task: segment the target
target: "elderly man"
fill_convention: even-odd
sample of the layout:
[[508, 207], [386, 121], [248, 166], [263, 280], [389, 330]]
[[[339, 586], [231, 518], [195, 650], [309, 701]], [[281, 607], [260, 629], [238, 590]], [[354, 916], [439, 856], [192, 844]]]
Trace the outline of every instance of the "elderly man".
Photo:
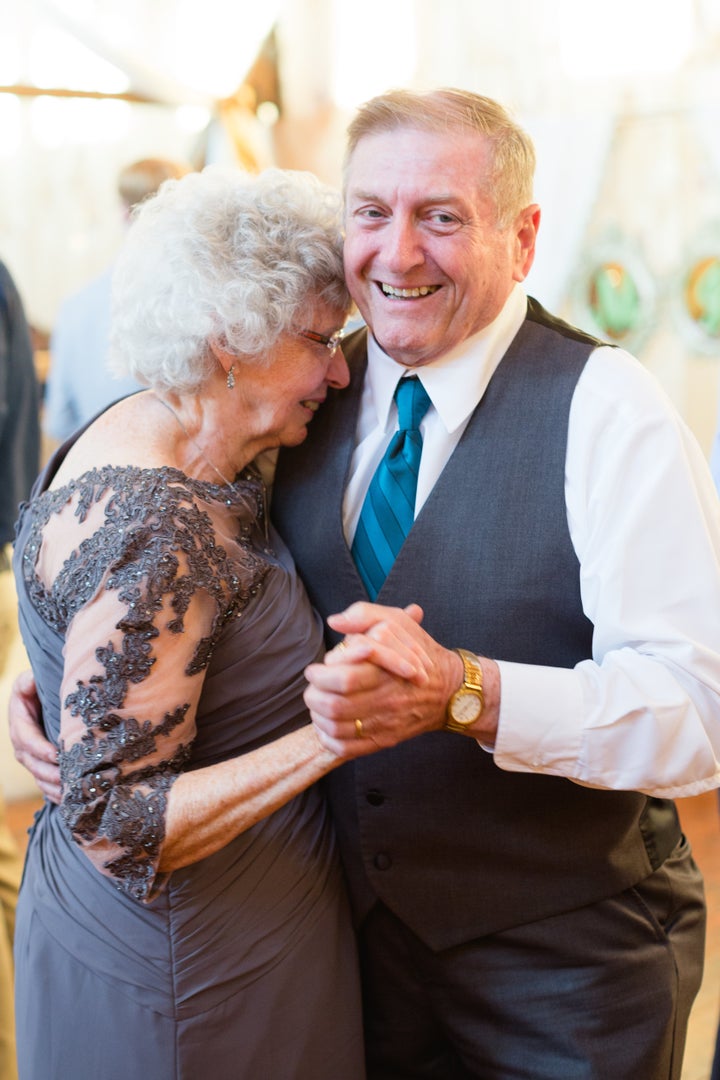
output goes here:
[[[540, 214], [532, 199], [533, 149], [527, 136], [496, 103], [464, 92], [386, 94], [363, 108], [351, 126], [345, 169], [347, 279], [369, 329], [348, 339], [351, 386], [328, 401], [303, 446], [280, 458], [272, 509], [316, 605], [326, 617], [364, 596], [388, 608], [358, 605], [330, 624], [347, 644], [309, 672], [308, 702], [328, 744], [342, 752], [360, 739], [389, 747], [337, 770], [328, 783], [360, 931], [370, 1077], [678, 1078], [688, 1015], [701, 978], [704, 923], [702, 885], [670, 799], [717, 785], [720, 744], [720, 523], [708, 471], [700, 450], [657, 386], [635, 360], [552, 318], [520, 288], [532, 264]], [[427, 649], [428, 681], [422, 686], [391, 680], [351, 657], [356, 635], [364, 631]], [[417, 375], [411, 420], [393, 396]], [[423, 630], [401, 609], [413, 601], [424, 609]], [[399, 415], [405, 446], [391, 444]], [[402, 509], [413, 503], [405, 539]]]
[[[358, 924], [364, 982], [368, 1075], [375, 1080], [422, 1078], [663, 1080], [679, 1076], [688, 1015], [702, 976], [704, 891], [671, 799], [718, 785], [720, 749], [720, 520], [706, 464], [697, 445], [657, 386], [635, 360], [552, 318], [520, 287], [532, 265], [540, 213], [532, 198], [534, 154], [529, 138], [496, 102], [460, 90], [391, 93], [367, 103], [351, 126], [346, 163], [346, 269], [349, 285], [368, 327], [349, 338], [345, 350], [352, 376], [349, 389], [330, 394], [302, 446], [280, 455], [271, 505], [315, 603], [332, 626], [326, 663], [309, 667], [306, 699], [322, 739], [348, 762], [327, 782]], [[52, 793], [58, 781], [16, 695], [15, 750]], [[423, 660], [424, 677], [394, 679], [367, 662], [367, 637]]]

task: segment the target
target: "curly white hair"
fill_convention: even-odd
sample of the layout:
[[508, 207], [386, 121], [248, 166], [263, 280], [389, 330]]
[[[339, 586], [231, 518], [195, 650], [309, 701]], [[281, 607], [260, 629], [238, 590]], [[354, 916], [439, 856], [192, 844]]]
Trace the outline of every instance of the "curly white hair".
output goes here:
[[309, 306], [320, 301], [347, 314], [352, 306], [343, 275], [340, 195], [309, 173], [272, 168], [252, 176], [230, 167], [212, 166], [161, 185], [158, 193], [139, 205], [114, 271], [110, 366], [115, 372], [127, 372], [146, 385], [180, 391], [198, 390], [212, 368], [210, 342], [217, 342], [230, 352], [270, 363], [272, 346], [283, 333], [304, 327]]

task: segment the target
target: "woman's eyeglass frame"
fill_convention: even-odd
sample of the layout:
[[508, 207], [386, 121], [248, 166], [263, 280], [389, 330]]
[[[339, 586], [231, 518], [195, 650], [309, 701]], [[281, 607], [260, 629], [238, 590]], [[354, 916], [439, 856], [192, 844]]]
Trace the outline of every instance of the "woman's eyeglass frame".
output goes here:
[[343, 329], [337, 331], [329, 336], [308, 329], [297, 331], [298, 335], [325, 347], [330, 351], [330, 355], [334, 356], [337, 351], [341, 346], [344, 335]]

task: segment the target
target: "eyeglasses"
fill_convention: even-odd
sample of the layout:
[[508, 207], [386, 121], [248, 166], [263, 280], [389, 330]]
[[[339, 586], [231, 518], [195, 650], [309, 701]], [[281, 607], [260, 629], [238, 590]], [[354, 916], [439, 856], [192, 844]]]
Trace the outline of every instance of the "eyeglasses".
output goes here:
[[341, 345], [344, 334], [344, 330], [339, 330], [329, 336], [310, 330], [298, 331], [298, 335], [326, 347], [330, 352], [333, 357]]

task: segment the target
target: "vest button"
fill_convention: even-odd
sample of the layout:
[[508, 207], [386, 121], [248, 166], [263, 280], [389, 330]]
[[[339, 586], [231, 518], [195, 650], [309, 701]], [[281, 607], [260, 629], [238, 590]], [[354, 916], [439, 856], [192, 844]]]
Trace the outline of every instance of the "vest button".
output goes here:
[[390, 856], [384, 853], [377, 853], [373, 860], [375, 868], [381, 871], [389, 869], [392, 864], [392, 860]]
[[380, 792], [374, 789], [370, 789], [366, 794], [366, 801], [372, 806], [382, 806], [385, 800], [385, 796]]

